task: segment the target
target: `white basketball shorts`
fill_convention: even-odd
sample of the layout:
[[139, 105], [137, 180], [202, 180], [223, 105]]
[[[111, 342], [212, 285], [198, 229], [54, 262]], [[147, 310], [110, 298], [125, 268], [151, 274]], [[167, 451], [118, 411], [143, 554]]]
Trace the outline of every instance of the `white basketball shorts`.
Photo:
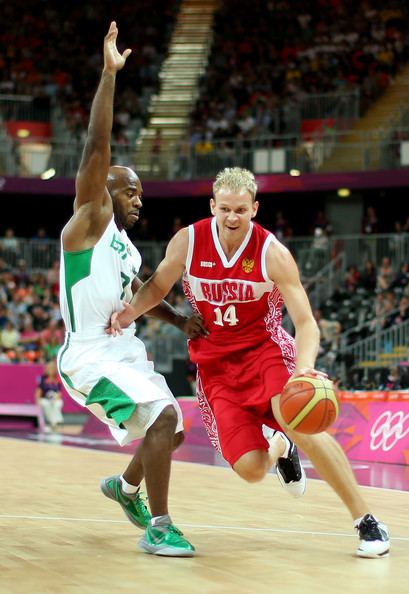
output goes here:
[[85, 407], [110, 428], [111, 433], [121, 446], [144, 436], [146, 432], [166, 406], [172, 405], [179, 416], [175, 433], [183, 430], [182, 412], [179, 405], [169, 389], [163, 376], [155, 372], [153, 363], [148, 361], [145, 346], [133, 333], [133, 329], [123, 331], [123, 335], [114, 337], [107, 335], [90, 336], [85, 333], [67, 333], [64, 343], [59, 352], [57, 360], [60, 376], [68, 393], [76, 402]]

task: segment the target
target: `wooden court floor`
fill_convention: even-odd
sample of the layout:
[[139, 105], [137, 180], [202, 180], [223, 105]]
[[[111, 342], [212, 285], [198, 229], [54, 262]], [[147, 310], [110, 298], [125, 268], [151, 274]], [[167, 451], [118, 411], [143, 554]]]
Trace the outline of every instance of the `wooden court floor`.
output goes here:
[[374, 512], [388, 523], [392, 534], [392, 553], [387, 559], [357, 559], [354, 555], [357, 539], [353, 532], [349, 515], [329, 488], [322, 481], [309, 480], [306, 496], [297, 501], [286, 497], [275, 476], [270, 475], [261, 483], [252, 486], [239, 480], [230, 469], [179, 462], [173, 464], [170, 500], [173, 520], [197, 547], [198, 555], [191, 559], [159, 558], [144, 553], [135, 546], [141, 533], [126, 520], [120, 507], [99, 493], [99, 478], [124, 470], [128, 455], [0, 438], [2, 474], [0, 520], [0, 594], [109, 594], [114, 593], [167, 594], [257, 594], [261, 593], [288, 594], [406, 594], [409, 590], [409, 493], [371, 488], [363, 488]]

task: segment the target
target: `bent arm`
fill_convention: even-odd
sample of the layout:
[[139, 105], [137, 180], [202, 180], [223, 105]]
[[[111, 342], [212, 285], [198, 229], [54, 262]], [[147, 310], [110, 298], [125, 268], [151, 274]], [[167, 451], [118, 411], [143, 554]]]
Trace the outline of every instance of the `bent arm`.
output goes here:
[[313, 370], [319, 347], [320, 332], [312, 312], [308, 297], [301, 283], [298, 269], [294, 259], [287, 248], [277, 241], [271, 244], [267, 253], [267, 271], [270, 279], [274, 281], [283, 298], [284, 302], [295, 328], [296, 358], [296, 367], [294, 375], [299, 374], [301, 370], [308, 369]]
[[[187, 316], [184, 315], [179, 312], [169, 303], [163, 299], [154, 307], [146, 312], [146, 315], [153, 317], [160, 320], [172, 324], [182, 330], [183, 323], [187, 320]], [[140, 289], [143, 285], [143, 283], [140, 279], [136, 277], [133, 282], [132, 285], [133, 294], [135, 295]]]
[[168, 245], [166, 252], [165, 257], [151, 276], [140, 288], [133, 297], [130, 303], [123, 312], [118, 314], [117, 319], [122, 327], [126, 327], [135, 319], [139, 317], [146, 312], [150, 312], [160, 304], [163, 299], [169, 292], [173, 286], [183, 273], [187, 254], [188, 244], [188, 230], [185, 228], [179, 231], [171, 240]]

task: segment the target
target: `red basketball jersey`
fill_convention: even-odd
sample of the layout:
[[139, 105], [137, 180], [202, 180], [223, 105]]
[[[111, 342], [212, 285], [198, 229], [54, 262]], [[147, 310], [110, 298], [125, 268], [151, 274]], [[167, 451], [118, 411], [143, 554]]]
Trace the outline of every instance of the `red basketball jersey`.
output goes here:
[[189, 350], [192, 361], [199, 364], [218, 359], [227, 354], [257, 346], [267, 342], [281, 351], [284, 360], [289, 367], [293, 368], [295, 352], [293, 338], [281, 327], [283, 300], [273, 281], [268, 278], [266, 267], [266, 252], [274, 238], [271, 233], [256, 223], [251, 222], [249, 230], [240, 247], [229, 261], [225, 255], [219, 240], [215, 217], [202, 220], [189, 227], [189, 245], [183, 282], [183, 289], [194, 310], [200, 312], [209, 331], [208, 337], [189, 341]]

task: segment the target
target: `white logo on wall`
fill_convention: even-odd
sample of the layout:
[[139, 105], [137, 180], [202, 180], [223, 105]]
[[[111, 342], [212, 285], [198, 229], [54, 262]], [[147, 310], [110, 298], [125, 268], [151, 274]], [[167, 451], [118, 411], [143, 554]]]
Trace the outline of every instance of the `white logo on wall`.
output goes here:
[[389, 411], [384, 411], [374, 423], [371, 429], [371, 438], [370, 449], [375, 450], [382, 448], [383, 451], [388, 451], [394, 447], [397, 442], [409, 434], [409, 413], [405, 415], [403, 411], [392, 413]]

